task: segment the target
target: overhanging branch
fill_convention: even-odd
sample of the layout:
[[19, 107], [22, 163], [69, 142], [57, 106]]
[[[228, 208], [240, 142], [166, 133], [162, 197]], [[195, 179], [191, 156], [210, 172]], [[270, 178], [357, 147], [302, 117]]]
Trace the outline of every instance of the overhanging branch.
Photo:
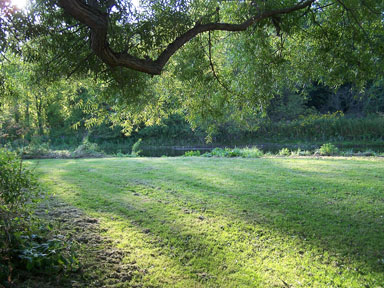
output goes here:
[[63, 8], [70, 15], [77, 20], [90, 28], [91, 32], [91, 47], [93, 51], [103, 62], [112, 67], [121, 66], [149, 74], [154, 75], [159, 75], [168, 61], [181, 47], [199, 34], [210, 31], [228, 31], [233, 32], [240, 31], [244, 31], [249, 27], [254, 24], [268, 18], [279, 15], [287, 14], [309, 7], [316, 0], [304, 0], [295, 5], [285, 8], [262, 12], [254, 16], [239, 24], [225, 23], [212, 23], [200, 24], [199, 22], [193, 27], [178, 37], [166, 47], [156, 60], [148, 59], [143, 59], [133, 56], [128, 53], [117, 53], [111, 49], [107, 40], [108, 22], [108, 14], [103, 13], [93, 7], [85, 4], [80, 0], [59, 0], [59, 6]]

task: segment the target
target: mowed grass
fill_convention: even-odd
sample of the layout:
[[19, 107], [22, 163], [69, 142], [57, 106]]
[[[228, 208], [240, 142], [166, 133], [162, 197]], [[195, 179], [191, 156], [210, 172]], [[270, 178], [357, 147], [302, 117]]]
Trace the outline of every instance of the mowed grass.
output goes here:
[[130, 251], [123, 261], [127, 263], [135, 263], [140, 269], [134, 272], [133, 278], [127, 287], [137, 285], [141, 287], [384, 287], [384, 160], [376, 158], [345, 159], [275, 158], [246, 159], [192, 158], [128, 158], [61, 160], [41, 160], [38, 165], [42, 181], [47, 189], [65, 201], [82, 209], [91, 216], [99, 218], [107, 236], [113, 239], [116, 247]]

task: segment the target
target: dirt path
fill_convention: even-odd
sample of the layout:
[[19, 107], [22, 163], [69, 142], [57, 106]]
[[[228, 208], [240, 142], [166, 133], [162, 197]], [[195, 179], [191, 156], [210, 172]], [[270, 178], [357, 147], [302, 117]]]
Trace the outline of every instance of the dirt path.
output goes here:
[[42, 284], [40, 278], [31, 279], [19, 287], [93, 287], [138, 287], [140, 286], [130, 284], [135, 272], [136, 282], [137, 284], [138, 267], [133, 263], [125, 263], [124, 258], [130, 252], [114, 248], [112, 241], [105, 236], [101, 236], [104, 232], [100, 226], [98, 219], [88, 217], [84, 212], [57, 199], [52, 197], [39, 206], [36, 212], [36, 215], [52, 225], [56, 230], [57, 236], [67, 242], [72, 244], [75, 249], [76, 257], [79, 261], [80, 265], [76, 272], [72, 272], [65, 277], [59, 277], [54, 280], [47, 281], [45, 278]]

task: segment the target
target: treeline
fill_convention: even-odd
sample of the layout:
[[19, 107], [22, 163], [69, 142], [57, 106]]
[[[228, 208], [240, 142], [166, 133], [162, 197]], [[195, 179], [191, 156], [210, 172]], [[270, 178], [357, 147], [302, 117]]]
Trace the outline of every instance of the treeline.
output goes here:
[[[92, 118], [92, 110], [86, 105], [94, 95], [84, 87], [77, 87], [66, 94], [60, 92], [46, 94], [30, 95], [28, 99], [22, 98], [12, 98], [9, 102], [3, 100], [1, 107], [0, 144], [15, 150], [24, 147], [43, 147], [54, 150], [74, 150], [85, 142], [95, 143], [101, 151], [108, 153], [130, 153], [132, 145], [139, 139], [143, 140], [142, 146], [205, 146], [207, 137], [204, 127], [193, 130], [182, 114], [172, 114], [159, 125], [146, 126], [144, 125], [135, 127], [135, 131], [129, 136], [124, 135], [120, 126], [110, 127], [109, 122], [87, 127], [87, 120]], [[287, 92], [274, 98], [268, 108], [266, 117], [255, 119], [256, 129], [250, 129], [233, 122], [221, 123], [211, 137], [212, 145], [228, 146], [283, 142], [293, 143], [297, 142], [320, 143], [331, 142], [380, 143], [384, 134], [384, 105], [383, 86], [376, 83], [362, 93], [355, 92], [350, 85], [345, 85], [335, 92], [319, 85], [314, 85], [307, 91], [297, 93]]]
[[358, 90], [351, 84], [343, 85], [336, 90], [314, 83], [296, 91], [285, 90], [271, 100], [263, 116], [254, 116], [242, 122], [230, 121], [215, 123], [215, 130], [207, 130], [211, 123], [203, 123], [193, 129], [183, 111], [168, 113], [161, 122], [154, 125], [137, 121], [129, 137], [123, 133], [123, 120], [113, 118], [119, 114], [104, 100], [109, 97], [102, 94], [102, 86], [87, 79], [51, 81], [37, 78], [36, 68], [15, 59], [2, 65], [0, 71], [0, 145], [13, 150], [33, 151], [60, 150], [81, 151], [87, 147], [108, 153], [130, 153], [133, 144], [142, 138], [142, 146], [205, 146], [209, 140], [212, 146], [226, 146], [253, 145], [262, 143], [295, 142], [321, 143], [332, 142], [381, 143], [384, 133], [384, 81], [369, 82], [364, 91]]

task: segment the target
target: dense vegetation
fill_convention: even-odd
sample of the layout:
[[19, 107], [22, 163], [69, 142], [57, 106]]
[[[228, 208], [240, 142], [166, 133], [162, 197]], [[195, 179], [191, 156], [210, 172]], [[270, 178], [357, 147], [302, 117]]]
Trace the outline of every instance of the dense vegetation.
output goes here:
[[[8, 0], [3, 2], [0, 11], [3, 30], [9, 32], [0, 34], [1, 59], [0, 84], [0, 141], [13, 147], [28, 146], [25, 150], [64, 149], [74, 150], [85, 142], [95, 143], [108, 153], [129, 152], [133, 144], [141, 137], [144, 145], [197, 145], [210, 140], [218, 145], [254, 144], [261, 141], [267, 142], [300, 141], [305, 142], [380, 141], [382, 136], [383, 90], [383, 1], [329, 1], [325, 0], [293, 1], [199, 1], [162, 1], [156, 0], [134, 1], [85, 1], [83, 9], [76, 8], [79, 0], [34, 1], [28, 10], [16, 10]], [[123, 134], [132, 134], [130, 139]]]
[[[0, 286], [29, 287], [266, 287], [377, 287], [383, 283], [383, 164], [381, 158], [357, 159], [320, 159], [316, 156], [383, 156], [379, 152], [366, 149], [383, 149], [384, 123], [384, 2], [380, 0], [270, 0], [266, 1], [168, 0], [30, 0], [28, 8], [18, 9], [12, 0], [1, 0], [0, 8]], [[21, 158], [107, 158], [107, 154], [125, 158], [43, 161], [40, 168], [42, 188], [57, 194], [36, 206], [42, 196], [33, 171], [24, 167]], [[185, 157], [170, 159], [137, 158], [149, 147], [174, 146], [204, 146], [209, 143], [211, 150], [180, 151]], [[275, 145], [275, 157], [266, 151], [267, 145]]]
[[[195, 147], [205, 146], [207, 141], [207, 131], [204, 126], [194, 129], [181, 113], [171, 115], [159, 123], [147, 127], [143, 124], [136, 126], [136, 130], [129, 136], [124, 135], [122, 126], [117, 124], [111, 128], [112, 123], [108, 121], [98, 124], [92, 124], [94, 108], [104, 104], [92, 103], [96, 92], [85, 88], [85, 83], [72, 83], [73, 87], [69, 88], [63, 83], [51, 90], [35, 94], [14, 75], [8, 75], [8, 82], [14, 81], [9, 91], [10, 95], [4, 97], [3, 101], [0, 128], [0, 144], [14, 150], [22, 151], [25, 155], [45, 156], [52, 150], [69, 150], [73, 153], [66, 152], [61, 154], [75, 156], [85, 149], [92, 148], [84, 156], [100, 156], [103, 151], [109, 154], [124, 153], [131, 153], [132, 145], [140, 139], [144, 140], [141, 146], [184, 146]], [[352, 149], [356, 146], [365, 149], [382, 149], [382, 138], [384, 134], [384, 103], [381, 84], [377, 83], [365, 92], [358, 93], [347, 84], [335, 92], [320, 86], [312, 85], [305, 97], [300, 93], [288, 92], [277, 96], [272, 100], [264, 117], [249, 118], [249, 125], [242, 125], [230, 120], [217, 124], [216, 129], [210, 134], [211, 146], [239, 146], [272, 143], [279, 143], [283, 146], [301, 144], [302, 148], [314, 149], [325, 143], [330, 142]], [[109, 111], [110, 116], [115, 112]]]
[[58, 237], [49, 225], [40, 221], [35, 214], [35, 209], [36, 203], [42, 200], [42, 192], [36, 178], [34, 171], [24, 166], [21, 159], [14, 153], [0, 149], [0, 287], [19, 287], [20, 283], [26, 283], [34, 277], [40, 275], [48, 280], [53, 276], [55, 278], [59, 275], [63, 276], [77, 266], [77, 261], [70, 249], [70, 241], [65, 243], [64, 239]]

